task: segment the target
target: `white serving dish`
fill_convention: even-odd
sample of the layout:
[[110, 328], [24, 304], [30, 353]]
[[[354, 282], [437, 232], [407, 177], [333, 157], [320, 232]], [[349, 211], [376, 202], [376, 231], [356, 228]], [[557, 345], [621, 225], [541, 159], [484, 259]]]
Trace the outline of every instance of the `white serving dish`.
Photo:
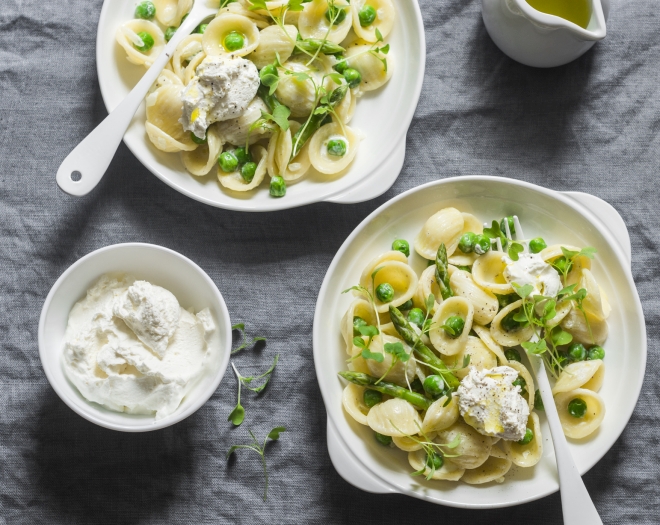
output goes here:
[[[124, 137], [124, 142], [143, 165], [164, 182], [181, 193], [206, 204], [222, 208], [243, 211], [271, 211], [296, 207], [316, 202], [352, 203], [370, 200], [380, 195], [392, 186], [402, 167], [405, 155], [406, 134], [418, 102], [424, 77], [426, 49], [423, 22], [417, 0], [395, 0], [397, 18], [392, 32], [388, 39], [391, 44], [390, 55], [396, 69], [387, 85], [372, 93], [368, 93], [359, 101], [351, 126], [362, 131], [365, 136], [355, 160], [343, 176], [326, 181], [320, 175], [305, 177], [299, 182], [288, 187], [284, 198], [271, 198], [265, 182], [256, 193], [227, 192], [220, 187], [214, 170], [205, 177], [195, 177], [186, 172], [178, 154], [164, 153], [153, 147], [146, 134], [144, 104], [139, 109]], [[125, 53], [115, 42], [116, 29], [124, 22], [133, 18], [134, 0], [104, 1], [97, 32], [97, 70], [102, 97], [108, 112], [115, 108], [140, 78], [145, 68], [130, 64], [125, 58]]]
[[[78, 260], [61, 275], [48, 294], [41, 312], [38, 336], [40, 357], [44, 371], [53, 389], [68, 406], [82, 417], [100, 426], [126, 432], [140, 432], [160, 429], [181, 421], [195, 412], [208, 400], [215, 391], [225, 373], [229, 360], [232, 338], [231, 324], [227, 307], [221, 294], [212, 280], [202, 269], [189, 259], [169, 249], [149, 244], [129, 243], [108, 246], [95, 251]], [[209, 307], [217, 328], [209, 337], [209, 357], [205, 371], [174, 413], [157, 421], [153, 415], [134, 415], [112, 411], [98, 404], [87, 401], [65, 375], [63, 361], [64, 338], [69, 314], [75, 303], [84, 298], [88, 289], [104, 274], [112, 272], [125, 272], [163, 287], [172, 292], [184, 308], [192, 308], [196, 311]]]
[[[438, 504], [468, 508], [489, 508], [510, 506], [538, 499], [559, 490], [553, 447], [545, 416], [541, 414], [544, 442], [544, 453], [541, 462], [531, 469], [521, 469], [509, 474], [503, 484], [491, 483], [481, 486], [443, 481], [428, 481], [408, 475], [411, 471], [405, 453], [383, 447], [376, 442], [370, 429], [355, 422], [342, 411], [341, 395], [344, 384], [336, 374], [345, 368], [346, 350], [340, 332], [340, 320], [353, 297], [340, 292], [357, 283], [365, 263], [388, 249], [395, 238], [405, 238], [411, 243], [427, 218], [440, 209], [449, 205], [474, 213], [483, 220], [517, 214], [530, 237], [543, 236], [549, 244], [560, 243], [595, 247], [598, 251], [593, 266], [594, 274], [609, 297], [613, 310], [609, 321], [610, 335], [605, 345], [607, 370], [601, 394], [604, 398], [607, 411], [602, 427], [591, 438], [579, 442], [569, 439], [569, 446], [581, 475], [585, 473], [610, 449], [625, 427], [635, 407], [644, 377], [646, 358], [646, 333], [642, 307], [632, 278], [630, 239], [624, 222], [612, 206], [591, 195], [575, 192], [557, 192], [524, 182], [496, 177], [470, 176], [442, 180], [423, 185], [403, 193], [378, 208], [357, 227], [344, 243], [331, 263], [320, 290], [315, 313], [313, 338], [315, 369], [328, 415], [327, 438], [332, 463], [345, 480], [364, 490], [376, 493], [401, 493]], [[426, 261], [411, 252], [411, 261], [418, 274], [426, 265]]]

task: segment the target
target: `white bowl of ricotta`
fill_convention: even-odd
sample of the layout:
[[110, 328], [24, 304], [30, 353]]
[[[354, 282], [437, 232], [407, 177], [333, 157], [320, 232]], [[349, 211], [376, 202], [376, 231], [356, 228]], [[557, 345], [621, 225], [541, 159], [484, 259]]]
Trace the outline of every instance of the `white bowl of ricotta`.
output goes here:
[[[357, 105], [351, 125], [364, 136], [355, 159], [346, 173], [340, 177], [315, 175], [305, 177], [298, 182], [289, 186], [285, 198], [272, 198], [265, 184], [253, 195], [223, 191], [214, 172], [204, 177], [196, 177], [187, 172], [178, 155], [161, 152], [152, 145], [145, 131], [145, 105], [140, 107], [124, 136], [125, 144], [145, 167], [165, 183], [188, 197], [212, 206], [241, 211], [271, 211], [297, 207], [317, 202], [353, 203], [368, 201], [384, 193], [393, 185], [401, 170], [405, 158], [406, 135], [420, 96], [424, 76], [426, 51], [424, 27], [420, 9], [416, 0], [395, 0], [396, 20], [388, 39], [391, 49], [388, 56], [394, 65], [392, 77], [386, 85], [375, 91], [366, 93]], [[96, 59], [100, 89], [107, 110], [112, 111], [127, 95], [144, 73], [144, 67], [131, 64], [125, 58], [126, 53], [116, 42], [116, 29], [134, 17], [135, 0], [104, 1], [98, 26]]]
[[[224, 299], [211, 278], [195, 263], [174, 251], [155, 245], [135, 243], [108, 246], [95, 251], [80, 259], [64, 272], [52, 287], [42, 309], [39, 326], [39, 349], [42, 366], [53, 389], [68, 406], [87, 420], [110, 429], [129, 432], [139, 432], [160, 429], [183, 420], [201, 407], [214, 393], [228, 366], [231, 344], [231, 323]], [[131, 290], [139, 296], [136, 301], [148, 299], [148, 312], [129, 312], [131, 304], [123, 293], [124, 302], [115, 301], [115, 310], [122, 311], [125, 321], [120, 322], [120, 333], [108, 327], [109, 343], [130, 334], [138, 370], [151, 364], [169, 366], [157, 375], [173, 381], [172, 388], [158, 389], [145, 406], [140, 406], [132, 414], [122, 411], [123, 400], [130, 401], [131, 389], [145, 390], [144, 378], [137, 370], [113, 379], [138, 376], [144, 381], [125, 381], [123, 385], [111, 387], [98, 379], [108, 367], [124, 366], [107, 348], [100, 369], [91, 367], [95, 374], [88, 374], [85, 368], [84, 341], [79, 341], [78, 374], [72, 373], [70, 334], [66, 328], [72, 321], [82, 327], [99, 316], [96, 312], [106, 296], [114, 290], [123, 291], [134, 284]], [[175, 331], [170, 330], [169, 346], [161, 339], [154, 342], [158, 330], [138, 336], [155, 350], [151, 352], [134, 339], [133, 330], [137, 333], [146, 326], [140, 322], [152, 314], [165, 318], [178, 314], [179, 305], [181, 318]], [[173, 387], [182, 378], [186, 380], [183, 390]], [[192, 348], [188, 356], [172, 359], [173, 354], [185, 354]], [[84, 396], [81, 392], [86, 384], [91, 385]], [[88, 401], [89, 396], [96, 396], [99, 402]], [[119, 396], [113, 409], [113, 396]], [[177, 366], [184, 372], [178, 375]], [[93, 333], [103, 333], [104, 328]]]
[[604, 456], [624, 430], [637, 402], [644, 377], [647, 351], [644, 316], [632, 276], [630, 239], [624, 222], [613, 207], [592, 195], [575, 192], [558, 192], [516, 180], [483, 176], [467, 176], [441, 180], [414, 188], [385, 203], [362, 222], [345, 241], [330, 265], [320, 291], [316, 307], [313, 332], [314, 359], [317, 377], [328, 415], [327, 434], [330, 457], [340, 475], [358, 488], [375, 493], [400, 493], [438, 504], [467, 508], [490, 508], [511, 506], [539, 499], [559, 490], [553, 445], [544, 413], [540, 415], [543, 438], [543, 458], [534, 468], [512, 468], [501, 485], [495, 482], [476, 485], [411, 477], [406, 454], [377, 443], [370, 428], [359, 424], [345, 413], [342, 406], [343, 381], [336, 374], [347, 369], [345, 344], [341, 335], [340, 321], [354, 297], [341, 292], [358, 283], [365, 264], [388, 250], [395, 239], [407, 239], [411, 244], [410, 265], [420, 274], [427, 262], [414, 252], [412, 243], [427, 219], [438, 210], [450, 206], [475, 215], [483, 221], [516, 214], [530, 237], [541, 236], [549, 242], [596, 247], [597, 253], [592, 270], [612, 303], [613, 310], [609, 320], [609, 336], [605, 346], [607, 371], [601, 393], [607, 410], [601, 429], [584, 440], [569, 440], [569, 448], [582, 475]]

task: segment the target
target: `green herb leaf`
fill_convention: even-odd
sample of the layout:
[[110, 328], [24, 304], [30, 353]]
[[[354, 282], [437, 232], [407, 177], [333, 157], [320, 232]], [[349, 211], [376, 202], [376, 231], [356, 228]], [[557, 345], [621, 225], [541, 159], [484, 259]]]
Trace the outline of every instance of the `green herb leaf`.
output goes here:
[[266, 0], [250, 0], [250, 4], [251, 4], [249, 8], [251, 10], [256, 10], [260, 9], [264, 10], [268, 10], [268, 8], [266, 4]]
[[272, 440], [278, 440], [280, 436], [280, 433], [286, 431], [286, 428], [282, 426], [278, 426], [278, 427], [273, 428], [269, 433], [267, 437]]
[[462, 441], [461, 439], [461, 435], [459, 433], [451, 442], [443, 445], [442, 446], [446, 448], [453, 449], [454, 449], [459, 446]]
[[367, 326], [360, 326], [358, 329], [361, 335], [369, 337], [373, 337], [379, 334], [378, 328], [374, 326], [370, 325], [365, 325]]
[[383, 41], [383, 37], [382, 34], [378, 28], [375, 29], [375, 34], [378, 42], [382, 42]]
[[366, 345], [362, 337], [357, 336], [353, 338], [353, 345], [359, 348], [366, 348]]
[[540, 355], [547, 351], [547, 346], [546, 341], [543, 339], [537, 342], [524, 342], [520, 345], [529, 353], [536, 355]]
[[386, 44], [386, 45], [380, 48], [379, 51], [383, 54], [388, 54], [388, 53], [390, 49], [390, 44]]
[[302, 11], [304, 7], [303, 6], [303, 0], [289, 0], [288, 5], [288, 11], [296, 12], [297, 11]]
[[231, 353], [231, 355], [235, 354], [245, 349], [249, 344], [253, 345], [257, 342], [262, 341], [266, 341], [265, 337], [258, 336], [253, 338], [250, 343], [248, 343], [247, 336], [245, 329], [244, 323], [239, 323], [232, 326], [232, 330], [238, 330], [242, 335], [242, 343], [235, 349]]
[[244, 420], [245, 416], [245, 411], [243, 407], [239, 403], [233, 410], [228, 417], [228, 421], [230, 421], [236, 426], [241, 425]]
[[464, 356], [463, 361], [463, 367], [461, 368], [466, 368], [468, 367], [470, 363], [471, 356], [472, 355], [468, 354]]
[[573, 336], [568, 332], [564, 331], [560, 326], [555, 326], [551, 331], [551, 338], [555, 346], [567, 345], [573, 340]]
[[543, 318], [542, 316], [543, 321], [548, 321], [552, 319], [556, 316], [556, 301], [549, 299], [543, 306]]
[[289, 121], [288, 119], [291, 113], [290, 109], [284, 105], [280, 105], [274, 108], [272, 116], [272, 120], [279, 126], [281, 130], [285, 131], [289, 129]]
[[524, 247], [520, 244], [516, 242], [512, 242], [508, 250], [508, 254], [512, 261], [518, 261], [519, 259], [519, 254], [524, 251]]
[[384, 357], [382, 353], [376, 352], [372, 352], [367, 348], [366, 348], [362, 350], [361, 355], [363, 359], [368, 360], [370, 359], [375, 361], [379, 363], [383, 362]]
[[384, 350], [389, 353], [393, 355], [398, 359], [403, 362], [407, 362], [410, 358], [410, 354], [408, 354], [400, 341], [395, 343], [386, 343], [384, 346]]
[[372, 272], [371, 277], [372, 281], [373, 280], [379, 271], [380, 272], [383, 268], [383, 266], [377, 268]]
[[577, 284], [573, 284], [566, 287], [559, 291], [558, 296], [560, 298], [566, 295], [572, 294]]
[[435, 304], [435, 298], [434, 294], [429, 294], [429, 295], [426, 299], [425, 305], [427, 312], [430, 312], [433, 308]]
[[[523, 286], [519, 286], [515, 281], [512, 285], [512, 286], [517, 294], [523, 299], [527, 297], [533, 292], [534, 288], [532, 285], [528, 284]], [[494, 224], [496, 224], [495, 222], [494, 220]]]

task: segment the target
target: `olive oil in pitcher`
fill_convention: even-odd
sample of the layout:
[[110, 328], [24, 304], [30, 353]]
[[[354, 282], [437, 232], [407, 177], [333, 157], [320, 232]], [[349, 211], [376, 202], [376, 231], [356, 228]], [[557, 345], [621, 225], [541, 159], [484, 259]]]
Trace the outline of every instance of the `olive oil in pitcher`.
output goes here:
[[526, 0], [528, 4], [538, 11], [565, 19], [581, 27], [586, 29], [591, 18], [591, 0]]

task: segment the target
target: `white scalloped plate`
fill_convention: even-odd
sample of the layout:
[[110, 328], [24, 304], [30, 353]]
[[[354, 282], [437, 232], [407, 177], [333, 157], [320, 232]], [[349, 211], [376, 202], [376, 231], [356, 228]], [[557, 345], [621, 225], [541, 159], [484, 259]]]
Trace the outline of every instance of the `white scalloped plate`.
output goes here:
[[[475, 214], [483, 221], [514, 214], [519, 216], [529, 237], [543, 236], [549, 244], [560, 243], [596, 247], [598, 252], [592, 269], [607, 294], [614, 309], [609, 321], [610, 334], [605, 346], [606, 375], [601, 394], [605, 401], [607, 411], [602, 427], [589, 439], [580, 441], [568, 440], [579, 471], [584, 474], [610, 449], [625, 427], [635, 407], [643, 381], [646, 359], [646, 333], [642, 307], [632, 278], [630, 240], [623, 220], [610, 205], [591, 195], [571, 192], [561, 193], [523, 182], [503, 178], [474, 176], [447, 179], [427, 184], [408, 191], [385, 203], [362, 222], [346, 240], [333, 260], [322, 285], [316, 307], [313, 338], [315, 368], [328, 415], [328, 446], [333, 464], [347, 481], [364, 490], [379, 493], [400, 493], [444, 505], [468, 508], [487, 508], [511, 506], [541, 498], [558, 490], [557, 474], [549, 428], [542, 414], [544, 455], [539, 464], [530, 469], [518, 469], [508, 474], [503, 484], [491, 483], [480, 486], [441, 481], [428, 482], [410, 476], [406, 453], [379, 446], [369, 428], [358, 424], [344, 414], [341, 402], [343, 383], [336, 374], [346, 367], [345, 345], [340, 334], [340, 320], [353, 297], [340, 292], [358, 282], [363, 266], [372, 258], [389, 249], [393, 239], [402, 238], [412, 241], [428, 217], [440, 209], [450, 205]], [[410, 262], [419, 273], [427, 264], [417, 254], [411, 253]]]
[[[355, 160], [344, 175], [333, 180], [325, 180], [320, 176], [305, 177], [299, 182], [290, 186], [284, 198], [273, 198], [269, 196], [267, 184], [263, 184], [258, 191], [244, 194], [222, 190], [214, 171], [205, 177], [195, 177], [186, 172], [178, 154], [164, 153], [153, 147], [146, 135], [144, 104], [138, 111], [124, 137], [124, 142], [143, 165], [164, 182], [181, 193], [206, 204], [222, 208], [243, 211], [269, 211], [291, 208], [322, 201], [341, 203], [363, 202], [379, 196], [392, 186], [404, 163], [406, 134], [419, 99], [424, 75], [426, 50], [423, 24], [418, 4], [415, 0], [395, 0], [397, 19], [389, 39], [395, 70], [391, 80], [382, 89], [367, 94], [359, 101], [351, 125], [365, 135]], [[140, 78], [145, 68], [128, 63], [124, 53], [115, 41], [115, 32], [122, 23], [132, 18], [135, 4], [133, 0], [106, 0], [103, 6], [97, 31], [97, 71], [103, 100], [108, 111], [114, 109]]]

